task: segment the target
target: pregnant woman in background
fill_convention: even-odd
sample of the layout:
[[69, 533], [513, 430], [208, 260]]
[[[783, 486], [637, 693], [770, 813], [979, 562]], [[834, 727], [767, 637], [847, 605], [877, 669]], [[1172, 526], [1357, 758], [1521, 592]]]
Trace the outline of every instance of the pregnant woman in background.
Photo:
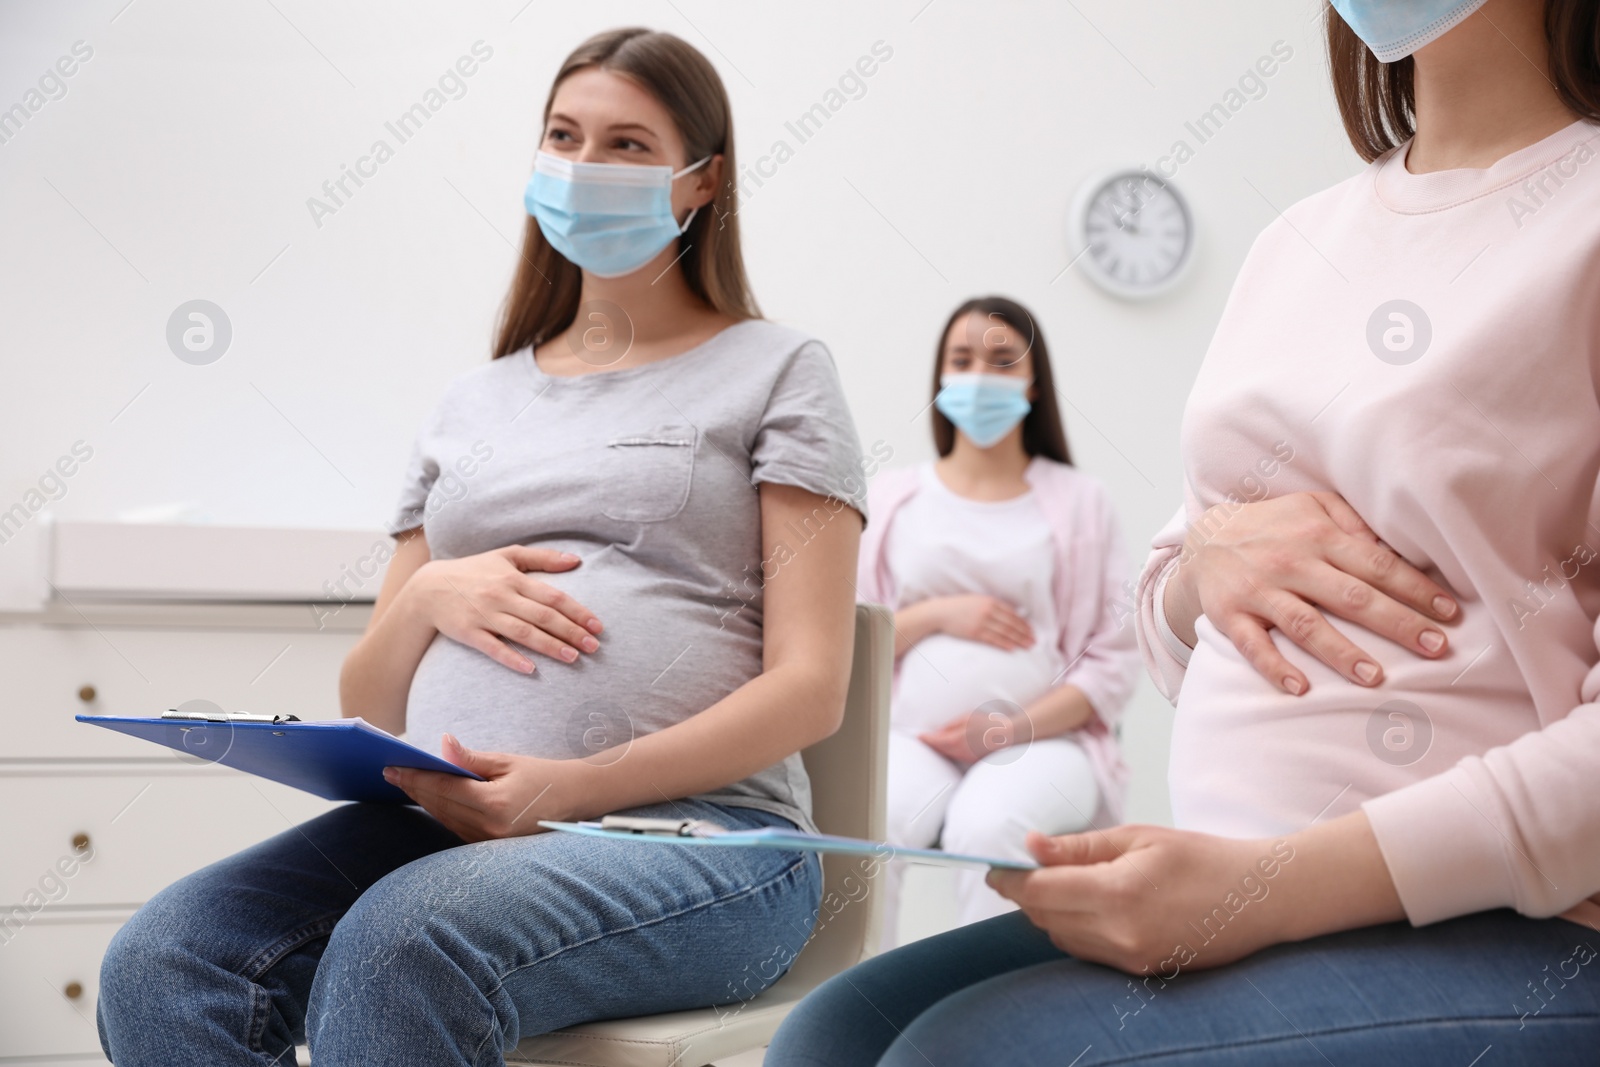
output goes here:
[[421, 429], [393, 530], [400, 540], [367, 630], [342, 669], [342, 706], [488, 779], [401, 770], [392, 779], [422, 806], [348, 804], [192, 875], [157, 895], [115, 936], [101, 972], [102, 1045], [119, 1067], [285, 1063], [305, 1038], [318, 1065], [499, 1064], [517, 1039], [588, 1020], [744, 1001], [771, 982], [808, 937], [821, 891], [816, 857], [768, 851], [649, 849], [539, 830], [539, 819], [588, 819], [610, 812], [811, 830], [809, 787], [798, 751], [838, 728], [852, 653], [852, 584], [862, 517], [859, 447], [828, 350], [802, 333], [760, 320], [747, 289], [738, 240], [731, 117], [721, 80], [700, 54], [672, 35], [621, 29], [583, 43], [555, 77], [526, 203], [532, 216], [492, 362], [459, 376]]
[[1176, 703], [1170, 782], [1176, 829], [1136, 826], [1030, 841], [1042, 871], [991, 873], [991, 882], [1024, 910], [888, 952], [819, 988], [787, 1020], [765, 1060], [769, 1067], [1161, 1064], [1165, 1067], [1313, 1065], [1591, 1067], [1600, 1057], [1600, 254], [1600, 9], [1590, 0], [1340, 1], [1325, 13], [1334, 90], [1352, 141], [1370, 166], [1288, 209], [1260, 234], [1243, 265], [1189, 399], [1181, 434], [1188, 503], [1156, 540], [1138, 585], [1140, 643], [1157, 682]]
[[[1047, 347], [1031, 314], [1011, 299], [990, 297], [966, 301], [948, 319], [935, 351], [933, 425], [939, 460], [877, 477], [868, 499], [876, 523], [863, 538], [858, 590], [863, 599], [896, 607], [896, 669], [889, 741], [888, 832], [891, 844], [1028, 859], [1024, 840], [1030, 829], [1054, 835], [1120, 822], [1127, 773], [1114, 730], [1139, 671], [1139, 656], [1128, 613], [1116, 611], [1130, 577], [1116, 517], [1101, 483], [1072, 468], [1056, 402]], [[1016, 908], [985, 885], [981, 868], [958, 874], [959, 918], [965, 924]], [[901, 870], [891, 863], [885, 883], [885, 946], [894, 944]]]

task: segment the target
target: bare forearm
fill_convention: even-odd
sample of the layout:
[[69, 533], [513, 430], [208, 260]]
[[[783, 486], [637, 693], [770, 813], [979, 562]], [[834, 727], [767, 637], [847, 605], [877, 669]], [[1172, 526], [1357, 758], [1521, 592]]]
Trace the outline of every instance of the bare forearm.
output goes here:
[[923, 600], [897, 611], [894, 617], [895, 641], [895, 654], [896, 660], [923, 640], [939, 630], [940, 624], [934, 600]]
[[1061, 735], [1080, 728], [1094, 718], [1095, 710], [1082, 690], [1072, 684], [1062, 684], [1052, 689], [1025, 709], [1032, 728], [1032, 738], [1040, 740]]
[[1405, 912], [1365, 812], [1359, 810], [1291, 835], [1287, 839], [1294, 849], [1294, 859], [1283, 866], [1283, 881], [1276, 887], [1279, 904], [1276, 920], [1280, 941], [1297, 941], [1326, 934], [1405, 919]]
[[408, 584], [345, 658], [340, 674], [339, 687], [341, 711], [345, 717], [359, 716], [384, 729], [397, 733], [404, 730], [406, 703], [411, 680], [436, 631], [420, 609], [420, 598], [414, 594], [414, 586]]
[[828, 670], [775, 669], [764, 672], [704, 711], [663, 730], [635, 739], [623, 755], [607, 763], [603, 756], [592, 761], [591, 787], [585, 791], [594, 806], [589, 816], [692, 795], [716, 791], [749, 776], [834, 733], [842, 719], [849, 668], [847, 659]]

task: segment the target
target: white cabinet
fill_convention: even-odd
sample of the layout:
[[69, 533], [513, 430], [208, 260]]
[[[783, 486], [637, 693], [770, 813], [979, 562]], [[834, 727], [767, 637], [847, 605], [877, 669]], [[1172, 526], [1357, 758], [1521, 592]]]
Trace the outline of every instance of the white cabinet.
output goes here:
[[[190, 700], [204, 699], [231, 711], [291, 711], [303, 718], [331, 718], [339, 715], [336, 683], [340, 663], [354, 636], [328, 628], [318, 632], [310, 612], [283, 606], [262, 606], [256, 625], [273, 622], [273, 629], [209, 628], [202, 616], [211, 605], [184, 605], [183, 616], [166, 627], [128, 625], [160, 609], [123, 607], [110, 617], [114, 623], [53, 626], [6, 625], [0, 632], [0, 711], [15, 728], [0, 745], [0, 765], [19, 759], [90, 759], [150, 757], [151, 743], [74, 721], [74, 714], [154, 715]], [[215, 605], [214, 612], [236, 623], [251, 621], [248, 608]], [[353, 606], [341, 612], [341, 623], [359, 610]]]
[[94, 1013], [100, 961], [112, 935], [132, 910], [98, 912], [82, 911], [69, 915], [55, 911], [39, 913], [0, 950], [0, 1064], [106, 1063], [100, 1051]]
[[[88, 773], [10, 774], [0, 777], [0, 811], [27, 813], [23, 818], [0, 820], [0, 849], [25, 890], [54, 869], [64, 886], [59, 899], [77, 904], [114, 905], [142, 902], [178, 877], [327, 810], [330, 804], [307, 793], [214, 765], [188, 766], [164, 757], [157, 761], [112, 769], [92, 768]], [[54, 866], [59, 859], [73, 872], [64, 878]], [[11, 886], [7, 904], [19, 899]]]
[[370, 615], [370, 604], [349, 604], [332, 617], [308, 603], [89, 602], [76, 598], [35, 613], [0, 613], [0, 877], [0, 1067], [39, 1063], [103, 1063], [94, 1019], [100, 960], [113, 933], [149, 895], [194, 869], [286, 829], [333, 806], [309, 795], [73, 719], [74, 714], [154, 715], [189, 700], [204, 699], [229, 710], [294, 713], [302, 718], [338, 717], [338, 668]]

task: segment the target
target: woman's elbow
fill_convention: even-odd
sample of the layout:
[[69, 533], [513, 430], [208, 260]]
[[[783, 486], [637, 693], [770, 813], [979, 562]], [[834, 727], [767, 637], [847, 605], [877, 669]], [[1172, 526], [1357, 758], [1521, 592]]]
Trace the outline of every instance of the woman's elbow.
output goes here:
[[358, 706], [360, 689], [359, 678], [359, 669], [353, 662], [354, 650], [342, 662], [338, 677], [337, 689], [342, 717], [350, 717], [356, 714], [352, 709]]
[[801, 710], [805, 720], [807, 737], [801, 747], [816, 743], [834, 734], [843, 723], [849, 689], [849, 672], [819, 671], [809, 672], [796, 691], [802, 693]]

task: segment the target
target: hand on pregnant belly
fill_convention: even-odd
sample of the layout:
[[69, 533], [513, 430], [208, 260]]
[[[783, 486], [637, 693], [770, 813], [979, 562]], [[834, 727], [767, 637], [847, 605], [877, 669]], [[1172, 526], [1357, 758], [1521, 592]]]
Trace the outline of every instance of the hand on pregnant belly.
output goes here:
[[545, 832], [538, 820], [568, 821], [600, 814], [586, 809], [587, 798], [593, 795], [593, 766], [581, 760], [553, 760], [513, 754], [468, 750], [449, 734], [443, 735], [442, 757], [485, 778], [481, 781], [449, 773], [401, 767], [385, 767], [384, 778], [401, 789], [441, 823], [468, 843]]
[[1358, 624], [1430, 660], [1445, 655], [1447, 640], [1434, 621], [1454, 618], [1458, 608], [1443, 588], [1386, 546], [1338, 493], [1319, 491], [1294, 493], [1252, 503], [1213, 506], [1189, 527], [1178, 566], [1166, 587], [1170, 622], [1203, 616], [1232, 643], [1258, 673], [1288, 693], [1299, 695], [1309, 689], [1309, 679], [1283, 656], [1267, 631], [1274, 627], [1351, 682], [1370, 688], [1382, 681], [1382, 670], [1376, 661], [1324, 618], [1324, 611]]
[[918, 739], [956, 764], [966, 766], [1002, 749], [1026, 744], [1033, 739], [1032, 725], [1024, 710], [1010, 701], [998, 699], [968, 713], [960, 715], [934, 730], [918, 734]]
[[932, 598], [924, 603], [934, 611], [938, 632], [972, 641], [978, 641], [1006, 650], [1030, 647], [1035, 642], [1032, 627], [1011, 605], [997, 597], [979, 594], [970, 594]]
[[595, 637], [604, 627], [590, 610], [559, 589], [524, 572], [532, 571], [557, 572], [570, 570], [581, 562], [576, 555], [532, 546], [515, 545], [458, 559], [428, 561], [405, 586], [421, 598], [430, 623], [441, 633], [524, 675], [534, 672], [535, 665], [506, 642], [514, 643], [567, 663], [575, 662], [581, 652], [593, 653], [600, 647]]
[[919, 640], [900, 657], [893, 721], [898, 728], [917, 733], [922, 741], [956, 763], [969, 764], [997, 750], [1033, 739], [1024, 709], [1053, 687], [1063, 666], [1054, 640], [1039, 640], [1030, 623], [1003, 599], [985, 595], [955, 595], [924, 599], [913, 606], [905, 631]]

